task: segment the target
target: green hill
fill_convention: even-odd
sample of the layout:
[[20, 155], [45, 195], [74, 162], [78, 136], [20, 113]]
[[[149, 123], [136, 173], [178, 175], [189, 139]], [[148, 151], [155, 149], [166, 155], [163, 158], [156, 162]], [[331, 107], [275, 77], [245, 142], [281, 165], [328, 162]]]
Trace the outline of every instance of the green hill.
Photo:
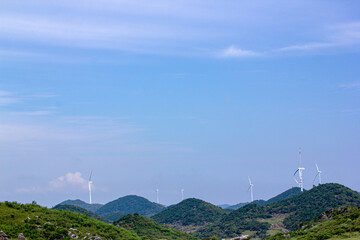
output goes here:
[[113, 223], [107, 219], [104, 218], [92, 212], [78, 206], [72, 205], [67, 205], [59, 204], [52, 208], [52, 209], [57, 210], [65, 210], [77, 213], [85, 214], [87, 216], [107, 223]]
[[5, 232], [10, 239], [17, 239], [19, 233], [23, 233], [27, 240], [48, 240], [77, 238], [80, 239], [93, 239], [97, 236], [104, 240], [106, 239], [121, 240], [141, 240], [141, 238], [131, 231], [123, 228], [118, 228], [112, 225], [90, 218], [86, 215], [63, 210], [54, 210], [42, 207], [35, 204], [21, 204], [14, 202], [6, 202], [4, 203], [0, 203], [0, 231]]
[[300, 240], [317, 239], [342, 239], [346, 238], [351, 239], [360, 239], [360, 208], [352, 207], [341, 207], [337, 208], [332, 208], [313, 220], [302, 225], [299, 230], [293, 232], [289, 232], [284, 234], [280, 233], [268, 238], [270, 240], [296, 239]]
[[222, 238], [229, 237], [234, 237], [246, 232], [258, 237], [264, 237], [269, 234], [271, 235], [283, 230], [294, 230], [300, 223], [308, 221], [330, 208], [342, 206], [360, 206], [360, 196], [357, 192], [353, 191], [348, 188], [338, 184], [324, 184], [298, 195], [263, 206], [258, 206], [254, 204], [250, 204], [234, 211], [224, 217], [219, 222], [197, 229], [196, 236], [202, 237], [217, 236]]
[[71, 205], [78, 206], [89, 211], [94, 212], [103, 206], [103, 204], [89, 204], [79, 199], [75, 199], [77, 200], [67, 200], [60, 203], [57, 205]]
[[166, 208], [159, 204], [151, 202], [145, 198], [133, 195], [129, 195], [110, 202], [98, 209], [95, 213], [109, 220], [114, 221], [125, 215], [130, 214], [137, 213], [146, 217], [149, 217], [162, 211]]
[[115, 222], [114, 223], [115, 226], [120, 227], [131, 230], [139, 236], [144, 237], [151, 240], [160, 239], [174, 240], [176, 239], [193, 240], [198, 239], [181, 231], [179, 231], [174, 229], [168, 228], [160, 224], [154, 222], [149, 219], [138, 214], [130, 214], [125, 216], [124, 216]]
[[[290, 189], [289, 189], [282, 193], [266, 201], [266, 205], [268, 205], [274, 202], [276, 202], [289, 198], [293, 197], [302, 193], [300, 188], [298, 187], [294, 187]], [[304, 191], [306, 191], [305, 189]]]
[[155, 215], [151, 219], [159, 223], [165, 224], [169, 224], [176, 228], [180, 229], [184, 226], [202, 226], [214, 222], [218, 220], [229, 213], [229, 212], [221, 208], [204, 201], [197, 199], [193, 198], [189, 198], [175, 205], [170, 206], [165, 210]]
[[[262, 206], [268, 205], [274, 202], [280, 201], [294, 196], [298, 195], [302, 193], [300, 188], [298, 187], [294, 187], [266, 201], [264, 200], [256, 200], [250, 203], [254, 204]], [[244, 203], [241, 203], [234, 205], [229, 206], [225, 209], [232, 210], [237, 210], [237, 209], [246, 205], [249, 204], [248, 202]]]

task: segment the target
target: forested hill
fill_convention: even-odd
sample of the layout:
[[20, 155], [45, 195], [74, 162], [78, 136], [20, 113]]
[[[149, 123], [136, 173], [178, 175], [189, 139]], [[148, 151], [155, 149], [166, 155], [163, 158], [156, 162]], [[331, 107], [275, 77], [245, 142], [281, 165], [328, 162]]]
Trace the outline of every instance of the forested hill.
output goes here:
[[178, 224], [184, 226], [192, 225], [199, 226], [214, 222], [218, 220], [224, 216], [228, 214], [228, 211], [207, 202], [197, 199], [193, 198], [189, 198], [175, 205], [170, 206], [165, 210], [157, 214], [152, 217], [153, 220], [159, 223], [168, 224]]
[[296, 228], [300, 223], [308, 221], [329, 209], [335, 207], [344, 206], [360, 206], [360, 195], [356, 192], [346, 187], [339, 184], [323, 184], [299, 195], [276, 202], [270, 204], [266, 206], [258, 206], [253, 203], [232, 212], [228, 215], [222, 218], [220, 221], [202, 228], [197, 231], [197, 236], [201, 237], [216, 236], [224, 238], [237, 236], [245, 231], [252, 231], [254, 235], [264, 237], [268, 234], [285, 229], [291, 230]]
[[31, 240], [43, 240], [66, 239], [95, 239], [132, 240], [142, 240], [138, 235], [131, 231], [123, 228], [118, 228], [114, 226], [91, 218], [83, 214], [75, 213], [69, 211], [59, 210], [54, 210], [42, 207], [35, 204], [20, 204], [13, 202], [7, 202], [3, 203], [0, 203], [0, 230], [4, 232], [8, 237], [10, 239], [18, 239], [18, 234], [23, 233], [26, 239]]
[[174, 240], [178, 239], [185, 240], [193, 240], [198, 239], [190, 235], [180, 231], [166, 227], [138, 214], [130, 214], [125, 216], [114, 222], [114, 226], [121, 227], [134, 231], [137, 235], [143, 237], [148, 237], [145, 239], [161, 239]]
[[67, 200], [60, 203], [57, 205], [71, 205], [78, 206], [89, 211], [94, 212], [103, 206], [103, 204], [89, 204], [79, 199], [75, 199], [77, 200]]
[[165, 208], [164, 206], [156, 203], [151, 202], [145, 198], [133, 195], [129, 195], [110, 202], [98, 209], [95, 213], [101, 216], [110, 220], [114, 221], [125, 215], [130, 214], [137, 213], [142, 215], [148, 217], [152, 216], [164, 210]]
[[346, 238], [353, 239], [360, 239], [360, 208], [352, 207], [340, 207], [338, 208], [333, 208], [327, 211], [311, 221], [304, 224], [302, 224], [301, 228], [296, 231], [285, 233], [286, 234], [280, 233], [268, 238], [270, 240], [274, 240], [295, 239], [299, 240], [316, 239], [342, 239]]
[[[256, 200], [252, 202], [251, 203], [254, 204], [262, 206], [268, 205], [274, 202], [280, 201], [294, 196], [298, 195], [302, 193], [300, 188], [298, 187], [294, 187], [290, 189], [289, 189], [274, 197], [266, 201], [264, 200]], [[235, 210], [248, 204], [250, 203], [248, 203], [240, 203], [238, 204], [229, 206], [225, 209], [231, 210]]]
[[87, 210], [78, 206], [73, 205], [59, 204], [52, 208], [52, 209], [57, 210], [64, 210], [73, 212], [78, 213], [84, 214], [89, 217], [102, 221], [107, 223], [111, 223], [111, 221], [102, 217], [98, 215], [93, 212]]

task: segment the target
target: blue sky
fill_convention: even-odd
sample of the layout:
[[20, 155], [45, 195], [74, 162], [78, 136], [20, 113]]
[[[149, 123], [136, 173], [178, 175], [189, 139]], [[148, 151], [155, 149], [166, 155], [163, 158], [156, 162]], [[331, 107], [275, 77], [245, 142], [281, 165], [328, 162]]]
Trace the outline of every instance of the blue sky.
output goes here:
[[197, 197], [216, 204], [245, 202], [249, 200], [247, 176], [253, 178], [255, 199], [267, 199], [295, 185], [292, 175], [298, 165], [298, 147], [302, 146], [305, 188], [311, 188], [316, 173], [315, 160], [323, 170], [323, 182], [337, 182], [359, 191], [360, 97], [360, 4], [356, 1], [225, 1], [117, 1], [111, 0], [93, 1], [3, 1], [0, 11], [0, 178], [1, 183], [0, 200], [34, 201], [51, 207], [62, 200], [79, 198], [88, 201], [87, 180], [92, 169], [94, 182], [93, 201], [103, 203], [131, 193], [156, 201], [155, 189], [160, 188], [160, 202], [167, 205], [181, 201], [181, 188], [185, 189], [185, 197]]

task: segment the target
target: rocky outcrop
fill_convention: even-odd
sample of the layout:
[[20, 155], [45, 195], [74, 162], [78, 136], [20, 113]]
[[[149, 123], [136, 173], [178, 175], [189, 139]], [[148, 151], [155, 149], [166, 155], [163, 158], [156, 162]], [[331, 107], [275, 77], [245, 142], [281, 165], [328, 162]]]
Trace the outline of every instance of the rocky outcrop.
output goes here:
[[8, 240], [7, 235], [2, 231], [0, 231], [0, 240]]
[[26, 240], [26, 239], [22, 233], [21, 232], [18, 236], [18, 240]]

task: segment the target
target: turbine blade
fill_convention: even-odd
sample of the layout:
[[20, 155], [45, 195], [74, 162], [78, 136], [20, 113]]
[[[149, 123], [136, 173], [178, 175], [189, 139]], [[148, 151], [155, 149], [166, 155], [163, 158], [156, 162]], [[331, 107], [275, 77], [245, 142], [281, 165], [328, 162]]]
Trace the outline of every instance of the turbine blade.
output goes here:
[[252, 183], [251, 182], [250, 177], [248, 177], [249, 182], [250, 186]]
[[250, 190], [251, 186], [252, 185], [250, 185], [247, 191], [248, 192]]
[[299, 183], [296, 179], [295, 177], [294, 179], [297, 184], [299, 184]]
[[319, 172], [319, 169], [317, 163], [315, 162], [316, 167], [318, 172]]
[[92, 174], [92, 170], [89, 178], [89, 183], [91, 180]]
[[297, 175], [296, 174], [299, 170], [300, 169], [297, 169], [294, 174], [293, 176]]

